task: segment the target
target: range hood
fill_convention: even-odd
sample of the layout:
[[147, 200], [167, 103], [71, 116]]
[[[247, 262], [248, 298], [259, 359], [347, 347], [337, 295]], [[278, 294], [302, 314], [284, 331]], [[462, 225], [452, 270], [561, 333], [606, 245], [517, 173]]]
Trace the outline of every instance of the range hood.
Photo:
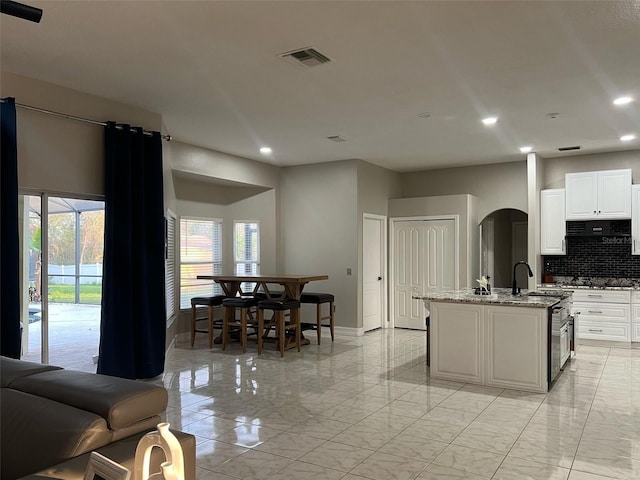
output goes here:
[[566, 237], [631, 237], [631, 220], [594, 220], [592, 221], [566, 221]]

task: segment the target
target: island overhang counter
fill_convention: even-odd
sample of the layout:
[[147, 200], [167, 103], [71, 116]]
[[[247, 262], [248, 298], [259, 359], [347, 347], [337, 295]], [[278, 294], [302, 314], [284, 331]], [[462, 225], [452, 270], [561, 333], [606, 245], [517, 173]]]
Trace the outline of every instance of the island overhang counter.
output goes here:
[[491, 295], [475, 295], [471, 290], [458, 290], [424, 294], [413, 298], [423, 299], [429, 315], [429, 336], [430, 376], [433, 378], [537, 392], [546, 392], [551, 386], [560, 368], [558, 352], [552, 351], [559, 348], [559, 335], [554, 330], [555, 319], [560, 308], [565, 312], [572, 296], [569, 292], [550, 296], [524, 292], [518, 295], [512, 295], [509, 289], [495, 289]]

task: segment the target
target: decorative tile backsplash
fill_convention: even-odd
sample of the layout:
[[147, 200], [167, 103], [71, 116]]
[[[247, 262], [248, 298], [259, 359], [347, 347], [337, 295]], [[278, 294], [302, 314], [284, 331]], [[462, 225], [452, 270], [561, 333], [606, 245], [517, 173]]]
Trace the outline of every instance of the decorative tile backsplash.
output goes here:
[[630, 237], [567, 237], [567, 254], [563, 256], [544, 256], [544, 265], [548, 265], [553, 276], [602, 277], [613, 277], [640, 278], [640, 256], [631, 255]]

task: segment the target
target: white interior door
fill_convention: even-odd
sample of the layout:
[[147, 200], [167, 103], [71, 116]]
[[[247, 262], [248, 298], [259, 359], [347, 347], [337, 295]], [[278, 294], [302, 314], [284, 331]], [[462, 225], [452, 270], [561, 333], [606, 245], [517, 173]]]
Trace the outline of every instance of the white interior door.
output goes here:
[[384, 270], [384, 253], [386, 249], [385, 240], [385, 227], [386, 218], [372, 215], [365, 215], [363, 222], [363, 328], [365, 332], [382, 327], [384, 315], [384, 293], [385, 289]]
[[414, 220], [394, 222], [394, 321], [396, 327], [425, 330], [424, 306], [422, 301], [413, 299], [412, 295], [455, 288], [456, 264], [456, 249], [455, 222], [452, 218], [443, 220]]

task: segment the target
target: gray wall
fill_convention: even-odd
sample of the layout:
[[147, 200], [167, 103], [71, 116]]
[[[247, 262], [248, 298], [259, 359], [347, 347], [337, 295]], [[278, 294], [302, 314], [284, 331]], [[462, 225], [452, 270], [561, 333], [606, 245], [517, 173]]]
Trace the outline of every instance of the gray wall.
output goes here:
[[[280, 181], [281, 191], [281, 218], [280, 243], [283, 253], [282, 264], [284, 273], [295, 274], [327, 274], [330, 280], [311, 283], [306, 287], [308, 291], [330, 292], [336, 296], [336, 326], [357, 328], [357, 317], [358, 256], [360, 249], [358, 243], [358, 226], [360, 222], [357, 210], [357, 163], [353, 161], [345, 161], [283, 168]], [[352, 277], [346, 274], [347, 267], [352, 269]]]
[[[17, 108], [17, 124], [19, 187], [57, 193], [100, 195], [104, 194], [103, 127]], [[144, 127], [145, 129], [162, 131], [163, 123], [160, 115], [108, 100], [51, 84], [16, 75], [3, 71], [1, 75], [0, 94], [4, 97], [14, 97], [18, 103], [100, 121], [110, 120]], [[165, 201], [171, 206], [173, 200], [169, 195]]]
[[389, 199], [399, 197], [401, 193], [401, 185], [400, 174], [363, 161], [357, 161], [358, 221], [358, 235], [357, 246], [358, 250], [357, 269], [359, 281], [357, 288], [357, 328], [362, 327], [363, 323], [363, 264], [363, 217], [365, 213], [384, 216], [388, 216], [388, 207]]
[[477, 197], [478, 217], [481, 220], [490, 212], [504, 208], [513, 208], [527, 212], [527, 174], [526, 161], [434, 170], [401, 174], [402, 188], [402, 197], [426, 197], [459, 194], [470, 194]]
[[[517, 210], [509, 209], [504, 209], [492, 213], [485, 218], [493, 218], [494, 222], [494, 278], [490, 280], [491, 285], [495, 287], [510, 288], [512, 283], [512, 273], [513, 261], [512, 254], [514, 246], [512, 243], [513, 229], [513, 222], [527, 222], [528, 218], [527, 214]], [[519, 286], [524, 287], [523, 283], [519, 281]]]
[[631, 150], [627, 151], [572, 156], [543, 159], [544, 171], [544, 175], [543, 180], [545, 189], [565, 187], [565, 174], [576, 172], [621, 169], [629, 168], [633, 170], [633, 182], [637, 184], [640, 183], [640, 150]]

